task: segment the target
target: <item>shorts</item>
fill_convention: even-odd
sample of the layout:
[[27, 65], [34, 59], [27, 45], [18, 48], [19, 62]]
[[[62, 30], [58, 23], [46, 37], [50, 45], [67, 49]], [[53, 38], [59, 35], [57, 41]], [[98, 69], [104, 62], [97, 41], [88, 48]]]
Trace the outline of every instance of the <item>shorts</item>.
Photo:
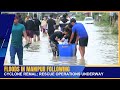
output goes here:
[[40, 31], [33, 31], [35, 35], [39, 36], [40, 35]]
[[88, 37], [84, 38], [80, 38], [79, 41], [79, 46], [87, 46], [88, 44]]
[[33, 31], [29, 30], [26, 30], [27, 36], [30, 36], [28, 37], [33, 38]]

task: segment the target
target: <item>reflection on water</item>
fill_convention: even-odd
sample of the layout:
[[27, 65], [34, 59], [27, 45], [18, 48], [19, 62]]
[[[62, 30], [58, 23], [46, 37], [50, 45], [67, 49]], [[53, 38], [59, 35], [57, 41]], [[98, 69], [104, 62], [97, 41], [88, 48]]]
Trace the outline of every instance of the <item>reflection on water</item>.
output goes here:
[[[89, 33], [89, 44], [87, 50], [86, 48], [87, 56], [86, 55], [87, 63], [89, 64], [117, 64], [118, 62], [118, 35], [112, 35], [108, 32], [104, 31], [106, 30], [101, 30], [99, 26], [99, 28], [97, 27], [95, 28], [94, 26], [94, 30], [96, 31], [92, 32], [88, 31]], [[87, 30], [89, 30], [88, 28]], [[92, 59], [89, 59], [90, 58]]]
[[54, 63], [56, 65], [85, 65], [85, 60], [84, 59], [82, 60], [76, 58], [78, 57], [54, 57], [51, 59], [52, 63]]
[[[118, 35], [112, 35], [104, 30], [101, 29], [101, 27], [98, 27], [94, 25], [90, 24], [85, 24], [85, 27], [87, 31], [89, 36], [88, 47], [86, 49], [85, 60], [80, 60], [81, 57], [80, 56], [79, 50], [77, 50], [77, 57], [69, 57], [71, 58], [63, 57], [53, 57], [52, 54], [49, 44], [48, 37], [46, 36], [41, 35], [41, 41], [39, 42], [35, 42], [31, 45], [29, 49], [24, 49], [24, 54], [23, 58], [24, 62], [24, 65], [79, 65], [102, 64], [117, 64], [118, 62]], [[4, 64], [9, 64], [10, 61], [9, 46], [8, 49], [6, 57], [6, 63]], [[16, 56], [16, 63], [18, 66], [18, 60]]]

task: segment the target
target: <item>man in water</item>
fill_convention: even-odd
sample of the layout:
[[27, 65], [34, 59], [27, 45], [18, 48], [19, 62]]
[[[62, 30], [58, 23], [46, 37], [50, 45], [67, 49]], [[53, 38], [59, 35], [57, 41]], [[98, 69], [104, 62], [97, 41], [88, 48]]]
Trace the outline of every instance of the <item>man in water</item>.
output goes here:
[[70, 39], [69, 43], [70, 45], [72, 41], [75, 33], [76, 31], [78, 38], [77, 36], [76, 45], [79, 39], [79, 50], [81, 55], [81, 59], [84, 60], [85, 50], [86, 45], [87, 47], [88, 41], [88, 35], [85, 28], [82, 23], [76, 23], [76, 20], [74, 18], [70, 20], [70, 23], [73, 25], [72, 30], [71, 38]]
[[[33, 29], [34, 37], [34, 41], [36, 42], [38, 40], [39, 42], [40, 40], [40, 34], [39, 27], [41, 24], [40, 20], [38, 19], [37, 18], [37, 14], [34, 14], [34, 19], [33, 19], [35, 26], [34, 31]], [[36, 41], [36, 36], [37, 38], [37, 39]]]
[[58, 27], [56, 25], [56, 30], [50, 37], [50, 45], [52, 49], [53, 55], [53, 56], [57, 56], [55, 55], [59, 56], [58, 44], [60, 44], [58, 42], [60, 41], [61, 42], [65, 41], [61, 39], [64, 37], [65, 39], [69, 38], [67, 36], [69, 31], [66, 29], [65, 28], [64, 32], [62, 32], [58, 30], [57, 31]]
[[21, 15], [18, 15], [19, 19], [19, 23], [25, 25], [25, 24], [24, 20], [23, 20]]
[[[72, 32], [72, 27], [73, 27], [70, 22], [69, 24], [65, 26], [65, 29], [68, 29], [68, 36], [69, 34], [68, 39], [68, 43], [70, 40], [70, 39]], [[77, 33], [75, 31], [74, 35], [73, 40], [72, 38], [71, 44], [75, 44], [77, 36]], [[74, 56], [76, 56], [77, 50], [77, 45], [75, 45], [75, 51]]]
[[25, 26], [28, 39], [29, 40], [29, 44], [32, 44], [33, 33], [35, 26], [34, 22], [31, 16], [28, 18], [30, 19], [26, 21]]
[[53, 21], [53, 17], [52, 19], [53, 15], [50, 15], [50, 19], [47, 21], [48, 27], [48, 32], [49, 38], [54, 32], [56, 23], [54, 19]]
[[[23, 45], [22, 40], [22, 35], [24, 35], [24, 37], [26, 40], [27, 41], [27, 37], [25, 29], [25, 26], [24, 25], [19, 23], [19, 18], [20, 17], [16, 16], [15, 15], [14, 22], [12, 29], [12, 36], [10, 48], [10, 58], [11, 56], [10, 61], [11, 64], [15, 64], [15, 58], [16, 52], [19, 60], [19, 65], [23, 65], [23, 48], [22, 43]], [[27, 44], [28, 42], [25, 43]]]

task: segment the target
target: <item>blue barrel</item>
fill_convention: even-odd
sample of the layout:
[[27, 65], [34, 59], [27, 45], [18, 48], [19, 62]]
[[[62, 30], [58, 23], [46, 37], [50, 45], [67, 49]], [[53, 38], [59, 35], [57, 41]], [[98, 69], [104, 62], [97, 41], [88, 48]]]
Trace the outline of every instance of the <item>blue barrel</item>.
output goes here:
[[75, 44], [69, 44], [71, 45], [65, 44], [66, 45], [60, 44], [58, 44], [59, 54], [60, 57], [70, 57], [74, 56], [75, 50]]

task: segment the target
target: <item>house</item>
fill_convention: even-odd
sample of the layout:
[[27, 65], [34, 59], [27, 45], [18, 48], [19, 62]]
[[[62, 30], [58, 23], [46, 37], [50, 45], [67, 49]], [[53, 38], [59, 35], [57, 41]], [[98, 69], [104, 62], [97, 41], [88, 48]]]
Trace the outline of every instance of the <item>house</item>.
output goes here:
[[86, 12], [83, 14], [87, 17], [92, 17], [92, 12]]

